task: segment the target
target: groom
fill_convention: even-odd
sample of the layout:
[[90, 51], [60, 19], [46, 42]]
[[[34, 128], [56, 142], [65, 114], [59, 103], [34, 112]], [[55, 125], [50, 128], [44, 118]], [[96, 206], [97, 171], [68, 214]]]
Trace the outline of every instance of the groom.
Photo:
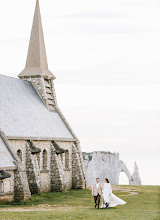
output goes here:
[[99, 182], [99, 178], [96, 178], [96, 182], [92, 187], [92, 196], [94, 196], [95, 208], [97, 207], [99, 209], [100, 200], [102, 193], [102, 187], [100, 183]]

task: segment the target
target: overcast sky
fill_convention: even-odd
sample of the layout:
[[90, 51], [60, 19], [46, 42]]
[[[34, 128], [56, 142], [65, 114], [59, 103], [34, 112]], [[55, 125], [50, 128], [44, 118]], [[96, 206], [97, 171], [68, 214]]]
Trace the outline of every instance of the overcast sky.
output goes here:
[[[55, 83], [57, 95], [58, 103], [62, 111], [71, 125], [81, 142], [82, 151], [95, 151], [102, 150], [120, 153], [120, 157], [126, 164], [132, 174], [135, 160], [138, 164], [140, 175], [142, 180], [142, 184], [160, 184], [159, 168], [160, 164], [160, 63], [160, 0], [60, 0], [40, 0], [40, 5], [47, 52], [48, 58], [49, 68], [56, 77]], [[0, 0], [0, 25], [1, 29], [0, 33], [0, 74], [16, 77], [21, 72], [25, 65], [26, 58], [34, 11], [35, 5], [35, 0]], [[120, 182], [125, 184], [126, 180], [123, 175]]]

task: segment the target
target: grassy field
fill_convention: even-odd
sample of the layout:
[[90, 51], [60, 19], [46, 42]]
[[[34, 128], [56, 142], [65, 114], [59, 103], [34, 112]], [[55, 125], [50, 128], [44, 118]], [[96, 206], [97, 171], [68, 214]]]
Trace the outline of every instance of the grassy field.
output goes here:
[[50, 219], [68, 219], [101, 220], [111, 220], [144, 220], [149, 219], [156, 220], [160, 220], [160, 186], [121, 186], [121, 191], [116, 189], [113, 193], [127, 202], [127, 204], [123, 206], [118, 206], [114, 208], [107, 209], [95, 209], [93, 199], [90, 190], [75, 190], [77, 191], [69, 190], [68, 192], [56, 193], [47, 193], [40, 195], [33, 195], [31, 199], [27, 201], [20, 203], [14, 203], [0, 204], [0, 220], [7, 219], [23, 220]]

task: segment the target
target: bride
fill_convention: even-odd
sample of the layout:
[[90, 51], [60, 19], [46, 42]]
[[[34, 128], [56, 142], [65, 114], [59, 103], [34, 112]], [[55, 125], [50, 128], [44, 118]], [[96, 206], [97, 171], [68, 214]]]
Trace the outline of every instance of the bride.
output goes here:
[[103, 192], [102, 197], [102, 203], [101, 208], [106, 208], [106, 209], [110, 207], [114, 207], [118, 205], [122, 205], [126, 204], [126, 202], [115, 196], [112, 192], [111, 184], [110, 184], [108, 179], [106, 177], [105, 182], [103, 185], [102, 194]]

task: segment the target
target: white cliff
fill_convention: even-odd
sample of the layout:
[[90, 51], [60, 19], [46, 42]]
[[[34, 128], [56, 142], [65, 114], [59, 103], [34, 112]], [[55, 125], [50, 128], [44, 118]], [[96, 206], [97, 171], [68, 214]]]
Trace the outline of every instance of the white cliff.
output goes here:
[[118, 185], [119, 184], [119, 180], [120, 172], [125, 172], [128, 178], [130, 186], [131, 185], [141, 185], [141, 183], [140, 179], [137, 165], [136, 165], [134, 174], [131, 176], [129, 171], [126, 166], [124, 162], [119, 159], [119, 153], [104, 152], [98, 151], [99, 152], [85, 153], [84, 151], [83, 156], [84, 164], [86, 171], [87, 180], [88, 186], [90, 186], [94, 184], [96, 178], [99, 177], [101, 181], [104, 181], [105, 178], [108, 178], [112, 184]]
[[130, 185], [141, 185], [141, 180], [139, 174], [138, 166], [137, 165], [135, 161], [134, 168], [134, 173], [132, 174], [132, 178], [130, 182]]

